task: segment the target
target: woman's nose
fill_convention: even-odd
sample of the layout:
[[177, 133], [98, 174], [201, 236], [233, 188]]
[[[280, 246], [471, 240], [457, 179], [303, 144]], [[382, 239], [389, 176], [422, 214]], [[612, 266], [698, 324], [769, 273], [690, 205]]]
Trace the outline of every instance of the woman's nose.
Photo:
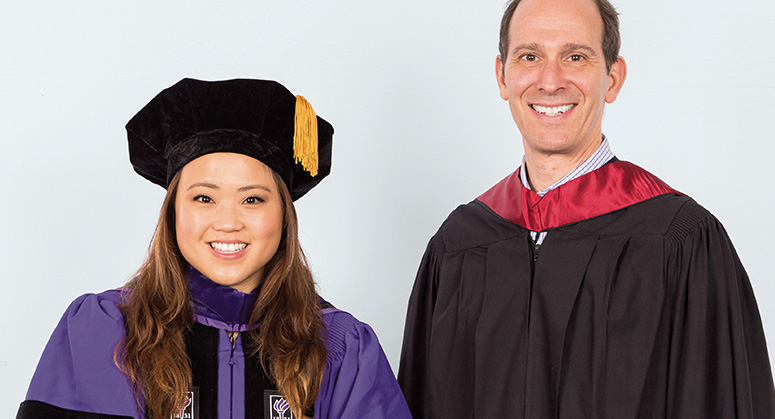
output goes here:
[[236, 231], [241, 230], [244, 226], [239, 209], [233, 206], [219, 206], [216, 211], [215, 215], [215, 219], [213, 223], [213, 228], [220, 231]]

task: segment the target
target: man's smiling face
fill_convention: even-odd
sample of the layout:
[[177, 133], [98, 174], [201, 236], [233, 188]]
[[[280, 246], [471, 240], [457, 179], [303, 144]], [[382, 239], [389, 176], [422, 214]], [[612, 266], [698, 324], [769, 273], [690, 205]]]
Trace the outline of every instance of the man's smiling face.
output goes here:
[[495, 66], [501, 97], [508, 101], [512, 115], [522, 135], [526, 153], [580, 155], [596, 149], [602, 137], [601, 126], [605, 103], [614, 102], [626, 75], [626, 66], [621, 58], [607, 70], [602, 47], [603, 24], [597, 7], [593, 0], [523, 0], [515, 11], [510, 24], [508, 54], [505, 59], [499, 56]]

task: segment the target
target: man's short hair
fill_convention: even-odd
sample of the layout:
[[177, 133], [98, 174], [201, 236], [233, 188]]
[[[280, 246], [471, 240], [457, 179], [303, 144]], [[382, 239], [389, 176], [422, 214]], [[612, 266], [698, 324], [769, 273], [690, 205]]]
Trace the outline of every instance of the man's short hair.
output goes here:
[[[611, 67], [618, 59], [621, 42], [619, 27], [618, 13], [612, 4], [607, 0], [595, 0], [599, 12], [603, 22], [602, 47], [605, 59], [607, 71], [610, 71]], [[505, 62], [508, 55], [509, 41], [509, 34], [510, 24], [514, 13], [517, 7], [522, 0], [511, 0], [506, 8], [501, 22], [500, 31], [499, 50], [502, 62]]]

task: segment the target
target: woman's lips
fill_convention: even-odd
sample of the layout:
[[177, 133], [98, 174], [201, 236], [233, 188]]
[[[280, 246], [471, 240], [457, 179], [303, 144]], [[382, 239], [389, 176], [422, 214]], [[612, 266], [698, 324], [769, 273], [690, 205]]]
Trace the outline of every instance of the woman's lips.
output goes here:
[[243, 242], [236, 242], [214, 241], [208, 243], [212, 253], [218, 257], [228, 259], [232, 259], [240, 257], [245, 252], [248, 247], [248, 244]]

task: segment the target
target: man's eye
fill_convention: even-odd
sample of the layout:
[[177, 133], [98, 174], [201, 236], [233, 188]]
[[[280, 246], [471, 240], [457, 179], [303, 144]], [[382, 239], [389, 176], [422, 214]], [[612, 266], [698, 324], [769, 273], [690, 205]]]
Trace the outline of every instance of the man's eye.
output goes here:
[[251, 196], [253, 197], [249, 197], [244, 200], [244, 203], [249, 204], [255, 204], [265, 202], [265, 200], [261, 198], [256, 196]]
[[523, 54], [521, 58], [526, 61], [532, 62], [537, 60], [537, 57], [533, 54]]
[[212, 200], [209, 196], [203, 195], [198, 195], [193, 198], [194, 202], [195, 201], [203, 203], [210, 203], [213, 201]]
[[582, 55], [578, 54], [574, 54], [569, 57], [570, 62], [571, 61], [576, 62], [582, 61], [584, 58]]

